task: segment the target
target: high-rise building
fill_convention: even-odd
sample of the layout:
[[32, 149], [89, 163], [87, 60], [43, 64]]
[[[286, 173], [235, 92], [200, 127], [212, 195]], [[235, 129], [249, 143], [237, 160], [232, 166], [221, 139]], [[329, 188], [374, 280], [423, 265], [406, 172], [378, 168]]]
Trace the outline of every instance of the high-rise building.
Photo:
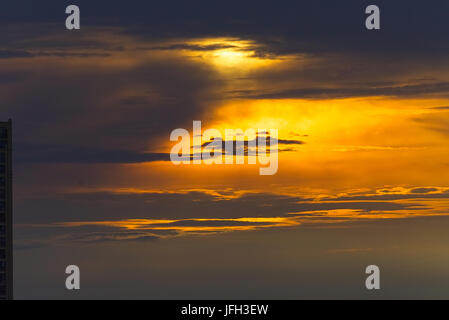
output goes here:
[[12, 226], [13, 222], [12, 217], [12, 136], [11, 119], [7, 122], [0, 122], [0, 300], [7, 299], [12, 299], [13, 295], [13, 264], [12, 241]]

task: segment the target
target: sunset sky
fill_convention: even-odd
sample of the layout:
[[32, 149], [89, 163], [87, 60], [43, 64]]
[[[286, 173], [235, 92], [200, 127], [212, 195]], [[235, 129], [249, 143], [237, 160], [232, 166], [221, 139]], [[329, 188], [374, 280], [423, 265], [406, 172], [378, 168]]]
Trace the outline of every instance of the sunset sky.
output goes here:
[[[449, 1], [376, 1], [381, 9], [381, 30], [365, 30], [365, 1], [217, 2], [162, 1], [141, 3], [104, 1], [76, 1], [81, 11], [81, 30], [65, 30], [65, 1], [11, 1], [0, 11], [0, 74], [1, 120], [13, 119], [14, 135], [15, 294], [19, 298], [380, 298], [449, 298], [449, 147]], [[170, 160], [170, 133], [177, 127], [192, 131], [192, 121], [201, 120], [203, 129], [278, 129], [278, 169], [276, 175], [259, 176], [260, 165], [191, 164], [174, 165]], [[64, 267], [70, 264], [80, 265], [83, 289], [74, 294], [64, 290]], [[365, 267], [371, 263], [380, 266], [383, 290], [373, 294], [364, 289]]]

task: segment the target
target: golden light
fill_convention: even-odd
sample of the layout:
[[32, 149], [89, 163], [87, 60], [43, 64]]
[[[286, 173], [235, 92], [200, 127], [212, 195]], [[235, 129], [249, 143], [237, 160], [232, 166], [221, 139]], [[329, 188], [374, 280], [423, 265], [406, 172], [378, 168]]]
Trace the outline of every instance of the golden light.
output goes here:
[[[208, 62], [216, 66], [221, 71], [228, 72], [246, 72], [253, 69], [271, 65], [280, 61], [280, 59], [268, 58], [258, 56], [256, 51], [260, 48], [260, 44], [253, 41], [229, 38], [211, 38], [209, 39], [193, 40], [186, 43], [193, 48], [183, 53], [195, 58], [199, 58], [203, 61]], [[195, 51], [195, 47], [203, 48]]]
[[251, 59], [250, 54], [247, 52], [238, 51], [232, 50], [217, 50], [217, 51], [213, 53], [213, 58], [214, 62], [220, 65], [225, 66], [235, 66], [235, 65], [244, 63]]

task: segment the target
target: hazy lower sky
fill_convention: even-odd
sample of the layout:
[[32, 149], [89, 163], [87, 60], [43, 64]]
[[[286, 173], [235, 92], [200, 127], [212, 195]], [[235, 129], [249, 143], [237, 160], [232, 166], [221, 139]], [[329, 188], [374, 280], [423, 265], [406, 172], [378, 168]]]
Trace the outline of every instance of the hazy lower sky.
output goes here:
[[[381, 11], [381, 30], [365, 29], [367, 1], [207, 2], [166, 1], [152, 2], [77, 1], [81, 14], [81, 30], [65, 30], [65, 4], [58, 1], [14, 1], [4, 5], [0, 14], [2, 33], [0, 40], [0, 118], [12, 118], [14, 127], [15, 291], [16, 298], [291, 298], [449, 298], [448, 270], [449, 178], [449, 32], [448, 1], [376, 1]], [[275, 175], [260, 176], [259, 165], [174, 165], [170, 160], [170, 133], [178, 127], [192, 131], [193, 120], [201, 120], [203, 129], [278, 129], [278, 170]], [[72, 264], [81, 266], [82, 289], [76, 293], [65, 290], [65, 266]], [[365, 266], [376, 263], [381, 269], [381, 291], [373, 292], [365, 290]]]

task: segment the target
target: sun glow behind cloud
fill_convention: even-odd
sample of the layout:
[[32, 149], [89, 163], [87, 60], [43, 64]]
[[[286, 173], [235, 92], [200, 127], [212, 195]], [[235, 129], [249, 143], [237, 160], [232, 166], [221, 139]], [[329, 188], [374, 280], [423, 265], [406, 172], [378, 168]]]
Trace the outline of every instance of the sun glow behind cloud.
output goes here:
[[[234, 200], [245, 193], [252, 192], [311, 196], [345, 193], [355, 189], [380, 188], [387, 185], [402, 189], [411, 186], [444, 186], [449, 179], [446, 161], [449, 157], [448, 136], [444, 134], [445, 123], [440, 121], [449, 103], [448, 98], [424, 97], [401, 98], [393, 96], [327, 96], [325, 89], [348, 89], [347, 82], [338, 88], [338, 81], [320, 83], [317, 78], [338, 75], [338, 70], [322, 70], [317, 63], [332, 67], [325, 57], [310, 57], [299, 53], [288, 56], [264, 54], [264, 47], [255, 41], [232, 38], [180, 39], [151, 43], [122, 35], [118, 38], [123, 41], [108, 41], [115, 47], [118, 42], [131, 49], [113, 50], [106, 55], [97, 55], [105, 52], [82, 52], [95, 55], [71, 59], [74, 66], [89, 69], [126, 71], [151, 66], [149, 73], [157, 69], [162, 62], [168, 63], [169, 72], [165, 79], [166, 92], [153, 83], [142, 81], [131, 86], [107, 92], [100, 114], [108, 117], [101, 117], [100, 127], [113, 122], [113, 110], [121, 110], [115, 117], [121, 121], [124, 110], [127, 116], [142, 109], [153, 110], [160, 104], [169, 108], [180, 99], [183, 108], [192, 107], [184, 102], [202, 106], [175, 124], [184, 126], [188, 131], [193, 120], [203, 120], [204, 129], [215, 128], [224, 134], [225, 129], [279, 129], [279, 138], [287, 142], [279, 145], [279, 169], [277, 175], [261, 178], [257, 173], [259, 166], [207, 165], [203, 164], [175, 166], [167, 161], [97, 165], [98, 171], [85, 173], [88, 178], [98, 175], [90, 187], [70, 186], [56, 190], [69, 193], [106, 191], [140, 193], [148, 192], [171, 193], [193, 190]], [[195, 216], [186, 223], [183, 219], [152, 219], [136, 220], [132, 211], [128, 213], [129, 218], [118, 221], [109, 219], [99, 220], [93, 224], [128, 230], [174, 230], [179, 234], [251, 230], [267, 228], [303, 226], [311, 221], [351, 221], [410, 217], [415, 215], [410, 211], [363, 211], [351, 209], [336, 209], [314, 213], [314, 218], [296, 216], [293, 210], [288, 217], [245, 217], [248, 221], [229, 219], [225, 216], [204, 220]], [[148, 152], [166, 152], [170, 151], [169, 132], [176, 127], [162, 127], [158, 132], [132, 137], [135, 141], [148, 142]], [[193, 81], [200, 66], [215, 76], [199, 83], [204, 86], [214, 83], [219, 84], [210, 88], [213, 94], [201, 87], [199, 96], [188, 94], [184, 101], [178, 90]], [[170, 86], [178, 75], [177, 68], [193, 62], [177, 90], [172, 90]], [[446, 207], [442, 200], [429, 203], [429, 214], [444, 214]], [[49, 65], [64, 68], [62, 57], [35, 57]], [[299, 89], [305, 89], [305, 97], [289, 96]], [[433, 116], [431, 124], [415, 120]], [[307, 96], [309, 88], [320, 94], [311, 98]], [[171, 110], [172, 114], [183, 113], [185, 109]], [[133, 124], [147, 123], [143, 117]], [[70, 222], [66, 227], [81, 227]], [[19, 68], [28, 67], [25, 61]], [[92, 120], [91, 127], [99, 125]], [[308, 70], [303, 77], [302, 69]]]
[[224, 38], [210, 38], [208, 39], [192, 40], [186, 42], [186, 49], [181, 51], [186, 55], [214, 65], [222, 72], [231, 76], [241, 75], [260, 68], [272, 67], [281, 62], [284, 57], [265, 57], [257, 55], [257, 51], [260, 46], [257, 42], [248, 40]]
[[[414, 118], [424, 114], [433, 113], [429, 106], [449, 104], [447, 100], [412, 99], [406, 100], [379, 98], [353, 98], [349, 99], [305, 100], [295, 99], [271, 100], [232, 100], [223, 102], [211, 110], [207, 110], [204, 117], [208, 119], [204, 124], [204, 129], [215, 128], [222, 132], [229, 128], [279, 129], [279, 139], [290, 140], [302, 140], [303, 144], [279, 145], [279, 172], [270, 179], [271, 184], [265, 185], [268, 191], [274, 183], [288, 188], [291, 184], [317, 186], [326, 179], [326, 188], [371, 187], [398, 183], [409, 185], [443, 185], [447, 176], [441, 156], [449, 152], [442, 150], [448, 141], [447, 137], [417, 125]], [[242, 171], [249, 170], [245, 182], [253, 181], [255, 187], [264, 188], [250, 166], [226, 166], [188, 165], [179, 170], [166, 163], [167, 172], [196, 172], [195, 181], [202, 181], [207, 185], [211, 175], [229, 182], [233, 175], [241, 177]], [[433, 155], [438, 153], [440, 157], [428, 158], [424, 163], [415, 160]], [[244, 187], [240, 179], [236, 179], [233, 187]]]

